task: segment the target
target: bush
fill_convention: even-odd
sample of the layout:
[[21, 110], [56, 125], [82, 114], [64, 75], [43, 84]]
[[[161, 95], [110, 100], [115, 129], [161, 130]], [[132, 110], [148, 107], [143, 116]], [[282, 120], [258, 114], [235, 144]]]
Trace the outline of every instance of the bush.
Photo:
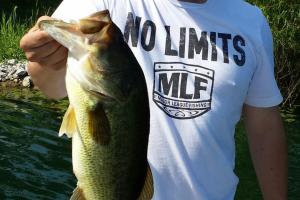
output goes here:
[[261, 8], [268, 20], [270, 24], [273, 33], [274, 41], [274, 46], [276, 77], [278, 83], [282, 93], [284, 97], [284, 101], [282, 106], [286, 107], [290, 107], [294, 105], [299, 97], [300, 85], [300, 4], [298, 0], [289, 0], [288, 2], [284, 0], [249, 0], [249, 2], [256, 5]]

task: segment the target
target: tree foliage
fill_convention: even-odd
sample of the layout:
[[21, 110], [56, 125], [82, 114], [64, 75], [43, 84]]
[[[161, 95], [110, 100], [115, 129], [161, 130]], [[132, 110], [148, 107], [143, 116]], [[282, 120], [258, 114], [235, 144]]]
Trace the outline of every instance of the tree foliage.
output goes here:
[[267, 18], [271, 27], [274, 39], [274, 50], [275, 58], [276, 74], [276, 78], [284, 98], [283, 106], [292, 106], [299, 99], [300, 87], [300, 2], [297, 0], [249, 0], [249, 2], [256, 5], [261, 8], [261, 9]]

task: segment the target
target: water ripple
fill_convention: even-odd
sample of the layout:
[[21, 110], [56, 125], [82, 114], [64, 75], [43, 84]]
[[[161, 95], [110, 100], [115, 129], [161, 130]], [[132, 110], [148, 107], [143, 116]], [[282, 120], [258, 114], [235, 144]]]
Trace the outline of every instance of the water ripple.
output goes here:
[[71, 155], [71, 147], [70, 140], [63, 138], [59, 138], [57, 132], [66, 103], [60, 106], [57, 102], [49, 101], [38, 93], [29, 95], [25, 98], [21, 98], [19, 94], [23, 91], [14, 91], [14, 96], [10, 92], [5, 95], [1, 94], [0, 99], [0, 152], [5, 152], [0, 154], [0, 199], [26, 199], [30, 200], [39, 199], [68, 199], [75, 186], [75, 179], [72, 172]]

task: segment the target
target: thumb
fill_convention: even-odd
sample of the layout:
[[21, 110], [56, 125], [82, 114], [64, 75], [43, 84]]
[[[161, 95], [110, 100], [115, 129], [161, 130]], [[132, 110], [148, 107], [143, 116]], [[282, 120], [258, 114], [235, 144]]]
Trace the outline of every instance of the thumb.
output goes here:
[[44, 20], [52, 20], [56, 19], [48, 16], [42, 16], [40, 17], [39, 18], [36, 23], [28, 32], [28, 33], [36, 31], [40, 29], [39, 26], [40, 22]]

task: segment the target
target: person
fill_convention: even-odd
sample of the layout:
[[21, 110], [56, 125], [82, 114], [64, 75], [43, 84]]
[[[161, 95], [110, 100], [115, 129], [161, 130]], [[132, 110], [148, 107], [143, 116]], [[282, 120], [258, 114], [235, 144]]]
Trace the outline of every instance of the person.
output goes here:
[[[150, 108], [150, 132], [148, 158], [154, 179], [154, 194], [153, 199], [172, 200], [178, 199], [183, 200], [189, 199], [228, 200], [234, 198], [238, 180], [233, 170], [235, 165], [235, 150], [234, 133], [237, 122], [242, 117], [245, 124], [251, 155], [264, 199], [268, 200], [287, 199], [287, 158], [285, 137], [278, 107], [282, 98], [274, 78], [274, 69], [272, 35], [268, 24], [260, 9], [240, 0], [89, 0], [64, 0], [51, 17], [43, 16], [39, 20], [58, 18], [66, 21], [77, 20], [98, 11], [108, 9], [112, 19], [124, 34], [124, 38], [142, 67], [147, 82]], [[45, 32], [34, 26], [21, 40], [20, 45], [29, 61], [28, 70], [35, 84], [49, 97], [58, 99], [67, 96], [64, 80], [68, 50], [55, 41]]]

